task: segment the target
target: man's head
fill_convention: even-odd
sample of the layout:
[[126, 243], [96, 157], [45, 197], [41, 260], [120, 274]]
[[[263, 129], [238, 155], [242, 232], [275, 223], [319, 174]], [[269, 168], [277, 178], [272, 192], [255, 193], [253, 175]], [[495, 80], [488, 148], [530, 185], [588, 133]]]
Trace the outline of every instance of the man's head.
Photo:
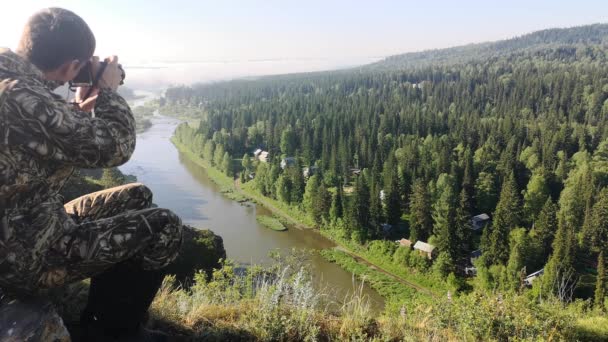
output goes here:
[[65, 82], [72, 80], [86, 63], [93, 55], [95, 49], [96, 41], [92, 31], [83, 19], [71, 11], [59, 8], [48, 8], [42, 10], [30, 17], [23, 31], [16, 53], [22, 56], [43, 72], [47, 80]]

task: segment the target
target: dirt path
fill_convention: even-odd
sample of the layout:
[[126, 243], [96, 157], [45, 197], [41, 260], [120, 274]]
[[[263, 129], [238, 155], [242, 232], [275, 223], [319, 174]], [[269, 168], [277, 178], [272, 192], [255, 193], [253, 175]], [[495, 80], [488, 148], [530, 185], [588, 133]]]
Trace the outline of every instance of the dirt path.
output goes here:
[[[386, 270], [370, 261], [352, 252], [343, 246], [338, 244], [334, 241], [336, 244], [336, 249], [348, 254], [356, 260], [370, 267], [372, 267], [378, 271], [389, 276], [402, 284], [413, 288], [420, 292], [424, 293], [433, 297], [437, 296], [435, 293], [428, 289], [411, 282], [391, 272]], [[283, 217], [288, 220], [298, 228], [301, 229], [310, 229], [310, 227], [305, 226], [283, 211], [262, 198], [254, 194], [245, 193], [241, 187], [240, 179], [235, 179], [234, 184], [235, 189], [240, 192], [244, 196], [249, 197], [253, 197], [253, 199], [274, 213]]]
[[375, 269], [375, 270], [387, 275], [396, 280], [402, 284], [413, 288], [420, 292], [424, 293], [432, 297], [437, 297], [437, 294], [433, 292], [427, 288], [420, 286], [401, 277], [391, 272], [386, 270], [381, 267], [362, 257], [352, 252], [343, 246], [338, 244], [335, 249], [345, 253], [353, 257], [356, 261], [364, 264]]

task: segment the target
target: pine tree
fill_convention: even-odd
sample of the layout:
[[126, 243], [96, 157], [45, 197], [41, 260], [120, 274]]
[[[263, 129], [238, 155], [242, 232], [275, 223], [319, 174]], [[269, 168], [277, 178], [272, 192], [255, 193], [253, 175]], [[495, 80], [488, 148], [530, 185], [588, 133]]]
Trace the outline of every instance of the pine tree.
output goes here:
[[465, 190], [468, 201], [467, 205], [468, 211], [472, 213], [474, 209], [474, 198], [473, 200], [475, 190], [474, 177], [474, 169], [472, 153], [470, 147], [467, 147], [464, 154], [464, 170], [462, 182], [462, 189]]
[[306, 184], [305, 191], [303, 197], [302, 204], [306, 212], [314, 218], [313, 210], [314, 202], [317, 197], [317, 193], [320, 185], [319, 177], [316, 175], [312, 175], [308, 180]]
[[524, 203], [523, 208], [525, 219], [529, 222], [533, 222], [541, 210], [546, 201], [549, 196], [549, 189], [546, 178], [542, 171], [534, 173], [527, 184], [527, 188], [524, 194]]
[[470, 200], [468, 196], [468, 193], [464, 187], [460, 193], [459, 205], [456, 211], [455, 226], [456, 248], [456, 261], [461, 263], [468, 259], [471, 251], [471, 215], [469, 206], [470, 204]]
[[233, 176], [233, 172], [232, 159], [228, 153], [229, 152], [225, 152], [223, 158], [222, 164], [222, 168], [224, 171], [226, 175], [231, 177]]
[[414, 181], [411, 197], [410, 195], [410, 240], [413, 242], [419, 240], [426, 242], [431, 233], [433, 224], [432, 220], [430, 198], [426, 187], [421, 178]]
[[319, 187], [315, 194], [313, 209], [313, 217], [317, 225], [319, 225], [325, 220], [327, 220], [330, 208], [331, 196], [323, 182], [322, 181]]
[[349, 223], [354, 230], [359, 232], [364, 239], [368, 237], [368, 231], [370, 220], [370, 191], [364, 176], [362, 173], [356, 180], [354, 192], [349, 211]]
[[456, 206], [455, 204], [456, 198], [453, 191], [453, 187], [449, 186], [442, 193], [434, 209], [432, 217], [433, 217], [434, 223], [433, 231], [437, 242], [437, 248], [449, 258], [451, 264], [454, 264], [454, 261], [458, 259], [458, 244], [455, 227], [456, 225]]
[[252, 166], [252, 162], [250, 157], [248, 154], [244, 154], [242, 161], [243, 172], [244, 172], [247, 174], [251, 172]]
[[550, 198], [548, 198], [535, 221], [533, 229], [531, 231], [531, 236], [538, 250], [538, 256], [539, 262], [544, 262], [551, 253], [552, 249], [551, 245], [553, 241], [555, 232], [558, 224], [556, 215], [557, 211], [557, 207]]
[[508, 244], [510, 231], [516, 227], [519, 222], [519, 217], [521, 212], [517, 189], [515, 182], [514, 176], [512, 172], [503, 185], [499, 201], [495, 212], [493, 216], [493, 222], [489, 242], [490, 244], [484, 252], [487, 253], [487, 261], [491, 264], [500, 264], [504, 265], [507, 261], [509, 257], [509, 246]]
[[576, 271], [574, 266], [576, 253], [576, 239], [574, 229], [568, 226], [564, 220], [560, 220], [558, 229], [556, 233], [552, 246], [553, 251], [545, 267], [545, 271], [542, 279], [545, 291], [550, 292], [558, 297], [561, 301], [567, 301], [571, 299], [571, 289], [575, 286], [577, 281], [576, 276]]
[[591, 213], [590, 224], [584, 225], [584, 235], [593, 251], [599, 251], [604, 248], [608, 243], [608, 187], [602, 189], [597, 197]]
[[372, 177], [372, 185], [370, 190], [371, 196], [369, 200], [369, 215], [370, 219], [369, 226], [369, 238], [378, 238], [380, 235], [380, 229], [381, 225], [384, 221], [382, 204], [381, 197], [381, 189], [379, 184], [374, 181], [374, 177]]
[[401, 200], [400, 195], [399, 182], [398, 178], [395, 173], [391, 179], [388, 191], [387, 189], [388, 194], [386, 200], [386, 214], [387, 222], [393, 225], [397, 225], [400, 221], [402, 212], [401, 207]]
[[605, 269], [604, 251], [601, 251], [598, 256], [597, 264], [597, 268], [596, 285], [594, 296], [594, 303], [597, 308], [602, 310], [606, 309], [604, 307], [605, 299], [607, 292], [607, 287]]
[[492, 213], [495, 209], [497, 200], [496, 189], [497, 186], [493, 174], [485, 172], [480, 172], [477, 180], [475, 184], [475, 194], [476, 206], [479, 211], [483, 213]]
[[291, 182], [292, 186], [291, 197], [291, 203], [302, 203], [302, 197], [304, 193], [305, 189], [305, 182], [301, 166], [299, 159], [300, 159], [298, 154], [295, 158], [295, 162], [293, 167], [288, 167], [286, 171], [289, 175]]
[[290, 179], [283, 174], [281, 174], [278, 179], [276, 183], [276, 188], [275, 192], [278, 200], [289, 204], [291, 200], [291, 196], [292, 186]]
[[344, 200], [343, 189], [341, 184], [339, 184], [336, 190], [336, 194], [333, 196], [332, 203], [330, 211], [330, 216], [331, 220], [335, 220], [339, 218], [342, 218], [344, 214]]

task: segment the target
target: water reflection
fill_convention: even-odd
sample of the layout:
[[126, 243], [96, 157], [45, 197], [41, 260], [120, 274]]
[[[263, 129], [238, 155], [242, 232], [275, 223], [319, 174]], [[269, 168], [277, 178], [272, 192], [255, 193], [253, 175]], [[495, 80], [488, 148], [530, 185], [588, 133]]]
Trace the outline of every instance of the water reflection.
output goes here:
[[[154, 124], [149, 130], [138, 136], [137, 147], [131, 160], [120, 169], [126, 173], [136, 175], [138, 180], [149, 186], [154, 193], [154, 202], [160, 206], [174, 210], [187, 224], [197, 227], [211, 229], [223, 237], [228, 257], [240, 263], [253, 264], [267, 263], [271, 261], [267, 252], [278, 249], [283, 252], [289, 252], [292, 248], [316, 250], [333, 247], [334, 243], [313, 231], [291, 227], [285, 232], [277, 232], [264, 227], [257, 222], [256, 215], [272, 215], [267, 209], [250, 203], [240, 204], [227, 198], [220, 193], [219, 189], [207, 176], [205, 170], [178, 152], [168, 139], [179, 122], [172, 118], [158, 117], [153, 119]], [[336, 265], [326, 261], [316, 253], [312, 253], [310, 257], [311, 270], [318, 287], [329, 290], [337, 300], [343, 299], [347, 292], [352, 292], [354, 287], [359, 287], [360, 283], [353, 280], [352, 275]], [[381, 297], [369, 287], [363, 285], [363, 293], [369, 297], [377, 308], [383, 304]]]

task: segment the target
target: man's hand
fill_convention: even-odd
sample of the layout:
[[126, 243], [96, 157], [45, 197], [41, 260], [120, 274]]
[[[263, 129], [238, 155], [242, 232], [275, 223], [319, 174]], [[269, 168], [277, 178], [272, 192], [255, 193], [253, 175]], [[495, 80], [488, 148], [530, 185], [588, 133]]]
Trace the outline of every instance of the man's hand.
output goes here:
[[[118, 56], [111, 56], [103, 60], [108, 63], [103, 74], [100, 78], [98, 82], [98, 87], [101, 89], [109, 89], [113, 91], [116, 91], [122, 80], [122, 76], [123, 72], [118, 65]], [[92, 63], [93, 67], [93, 75], [96, 76], [100, 66], [98, 57], [93, 57]]]
[[89, 97], [83, 101], [83, 97], [89, 92], [90, 87], [78, 87], [75, 94], [75, 103], [78, 108], [82, 111], [90, 113], [94, 109], [99, 92], [99, 88], [93, 88]]

